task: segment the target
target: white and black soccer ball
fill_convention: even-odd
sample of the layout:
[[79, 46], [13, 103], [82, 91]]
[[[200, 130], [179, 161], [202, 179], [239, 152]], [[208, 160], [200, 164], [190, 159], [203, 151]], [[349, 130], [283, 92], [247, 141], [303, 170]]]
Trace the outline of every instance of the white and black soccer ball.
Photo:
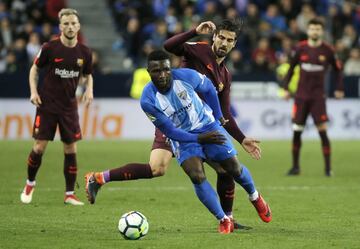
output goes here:
[[144, 215], [137, 211], [130, 211], [121, 216], [118, 225], [119, 232], [122, 234], [125, 239], [134, 240], [140, 239], [140, 238], [145, 236], [148, 232], [149, 226], [147, 219]]

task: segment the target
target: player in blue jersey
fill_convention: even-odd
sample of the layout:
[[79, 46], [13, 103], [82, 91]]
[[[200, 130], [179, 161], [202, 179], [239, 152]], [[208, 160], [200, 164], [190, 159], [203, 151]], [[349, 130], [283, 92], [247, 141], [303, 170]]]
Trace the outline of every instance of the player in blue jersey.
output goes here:
[[[227, 120], [223, 117], [215, 88], [210, 80], [203, 75], [193, 70], [184, 68], [171, 70], [169, 56], [164, 51], [158, 50], [150, 54], [148, 58], [148, 71], [152, 80], [144, 89], [141, 99], [141, 107], [152, 122], [158, 128], [171, 140], [173, 151], [179, 163], [194, 185], [195, 191], [199, 199], [220, 222], [219, 233], [229, 233], [233, 231], [233, 223], [223, 210], [221, 206], [216, 193], [207, 180], [203, 168], [203, 160], [209, 159], [216, 162], [242, 186], [250, 195], [251, 200], [262, 199], [266, 206], [264, 215], [271, 221], [271, 212], [269, 207], [257, 191], [249, 171], [244, 165], [240, 165], [236, 157], [237, 153], [222, 125], [226, 124]], [[90, 203], [94, 203], [97, 192], [101, 186], [93, 177], [88, 177], [86, 183], [86, 190]], [[205, 102], [200, 99], [196, 92], [201, 93]], [[106, 181], [104, 174], [102, 181]]]

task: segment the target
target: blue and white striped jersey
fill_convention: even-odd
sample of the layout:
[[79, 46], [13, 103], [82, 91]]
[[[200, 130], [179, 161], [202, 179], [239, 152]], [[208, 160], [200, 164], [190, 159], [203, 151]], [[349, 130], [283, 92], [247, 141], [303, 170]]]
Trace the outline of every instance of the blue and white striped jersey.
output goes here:
[[[192, 133], [200, 133], [209, 130], [213, 125], [215, 118], [219, 119], [222, 115], [217, 97], [216, 90], [211, 81], [203, 75], [194, 70], [185, 68], [179, 69], [172, 69], [172, 83], [170, 90], [164, 94], [160, 93], [152, 82], [148, 83], [144, 88], [141, 99], [141, 107], [154, 125], [158, 127], [163, 125], [167, 126], [169, 121], [177, 128]], [[215, 109], [213, 116], [213, 111], [195, 92], [204, 93], [205, 100]], [[211, 96], [208, 101], [206, 96]]]

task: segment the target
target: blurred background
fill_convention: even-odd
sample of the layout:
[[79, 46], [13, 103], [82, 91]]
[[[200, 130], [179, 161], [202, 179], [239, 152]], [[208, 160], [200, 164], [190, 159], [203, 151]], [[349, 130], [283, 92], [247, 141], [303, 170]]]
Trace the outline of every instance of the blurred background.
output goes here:
[[[164, 41], [175, 34], [195, 28], [202, 21], [211, 20], [216, 23], [225, 18], [244, 18], [245, 24], [236, 46], [228, 57], [226, 63], [233, 75], [232, 94], [234, 105], [234, 112], [244, 113], [236, 108], [238, 101], [249, 100], [268, 100], [279, 101], [282, 93], [280, 88], [282, 79], [288, 70], [288, 60], [293, 48], [299, 40], [306, 39], [307, 22], [314, 17], [320, 17], [325, 23], [325, 40], [334, 46], [335, 51], [344, 68], [345, 96], [360, 109], [358, 100], [360, 95], [360, 40], [359, 36], [360, 26], [360, 6], [359, 1], [339, 0], [198, 0], [110, 0], [105, 1], [89, 0], [0, 0], [0, 100], [29, 98], [28, 72], [34, 58], [43, 43], [59, 35], [57, 14], [60, 9], [66, 7], [77, 9], [80, 15], [81, 29], [79, 40], [89, 46], [93, 51], [94, 75], [94, 98], [139, 98], [141, 90], [133, 88], [137, 81], [149, 81], [144, 69], [147, 55], [154, 49], [161, 48]], [[332, 99], [334, 86], [330, 72], [325, 82], [327, 95]], [[360, 113], [350, 114], [351, 123], [355, 123], [356, 131], [360, 128]], [[173, 67], [179, 66], [181, 58], [172, 57]], [[196, 40], [207, 40], [211, 41], [211, 37], [197, 37]], [[290, 114], [290, 109], [280, 107]], [[3, 104], [2, 116], [5, 108]]]

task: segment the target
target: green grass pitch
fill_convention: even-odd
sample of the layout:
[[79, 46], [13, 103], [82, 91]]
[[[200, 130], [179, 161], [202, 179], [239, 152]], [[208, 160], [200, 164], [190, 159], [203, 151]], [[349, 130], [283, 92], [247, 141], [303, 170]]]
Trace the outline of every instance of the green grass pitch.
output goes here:
[[[26, 179], [26, 160], [33, 141], [0, 141], [0, 169], [1, 175], [0, 186], [0, 248], [157, 248], [222, 248], [257, 248], [360, 248], [360, 141], [332, 141], [334, 177], [328, 178], [324, 177], [323, 162], [319, 141], [303, 141], [301, 160], [302, 175], [297, 177], [286, 177], [285, 172], [290, 168], [290, 141], [265, 141], [261, 143], [263, 154], [261, 161], [254, 161], [238, 147], [240, 159], [251, 171], [257, 187], [269, 203], [273, 212], [273, 221], [268, 224], [263, 223], [248, 200], [244, 190], [237, 187], [234, 209], [234, 216], [240, 222], [254, 228], [247, 231], [237, 231], [229, 235], [217, 234], [217, 222], [196, 198], [191, 183], [174, 160], [166, 175], [157, 179], [126, 182], [114, 182], [103, 187], [99, 193], [96, 204], [81, 207], [65, 206], [63, 202], [64, 187], [62, 146], [60, 142], [49, 143], [37, 180], [37, 187], [30, 205], [21, 205], [19, 197]], [[78, 145], [79, 187], [76, 191], [81, 200], [86, 201], [84, 187], [84, 175], [87, 171], [102, 170], [119, 166], [129, 162], [148, 162], [151, 141], [81, 141]], [[120, 216], [129, 210], [138, 210], [147, 216], [150, 225], [149, 234], [140, 241], [127, 241], [122, 238], [117, 230], [117, 223]], [[207, 176], [214, 187], [216, 181], [213, 170], [206, 166]]]

